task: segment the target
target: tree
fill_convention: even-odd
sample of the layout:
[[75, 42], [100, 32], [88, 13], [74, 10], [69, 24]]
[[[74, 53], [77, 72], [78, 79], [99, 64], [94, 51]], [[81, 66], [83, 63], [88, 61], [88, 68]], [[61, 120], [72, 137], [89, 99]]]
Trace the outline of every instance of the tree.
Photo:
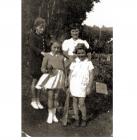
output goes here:
[[54, 34], [57, 38], [61, 36], [63, 33], [67, 31], [70, 24], [76, 22], [81, 24], [86, 18], [86, 12], [87, 12], [91, 11], [95, 3], [99, 2], [101, 0], [34, 0], [22, 0], [22, 10], [23, 32], [30, 29], [30, 27], [32, 27], [34, 19], [38, 16], [40, 16], [46, 19], [47, 28], [48, 32], [50, 32]]

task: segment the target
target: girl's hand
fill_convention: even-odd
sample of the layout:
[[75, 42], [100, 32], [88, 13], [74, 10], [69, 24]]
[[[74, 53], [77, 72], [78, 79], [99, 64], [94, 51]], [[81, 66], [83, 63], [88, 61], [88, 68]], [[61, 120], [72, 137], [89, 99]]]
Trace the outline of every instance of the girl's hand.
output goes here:
[[47, 69], [50, 74], [54, 73], [53, 72], [53, 66], [51, 65], [47, 65]]
[[91, 89], [88, 87], [86, 90], [86, 95], [92, 94], [91, 93]]
[[48, 70], [44, 68], [42, 69], [41, 70], [43, 74], [45, 73], [48, 73]]
[[46, 53], [42, 51], [41, 54], [41, 55], [45, 56], [46, 54]]
[[44, 73], [48, 73], [48, 71], [49, 70], [45, 69]]

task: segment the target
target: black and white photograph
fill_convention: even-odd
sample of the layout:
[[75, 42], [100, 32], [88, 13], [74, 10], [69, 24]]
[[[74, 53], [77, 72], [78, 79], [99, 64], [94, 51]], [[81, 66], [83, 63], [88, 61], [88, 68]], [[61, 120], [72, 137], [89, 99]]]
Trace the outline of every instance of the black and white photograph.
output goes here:
[[110, 8], [108, 0], [32, 0], [22, 0], [22, 45], [21, 49], [22, 55], [22, 106], [21, 125], [22, 129], [21, 131], [22, 137], [113, 137], [113, 27], [112, 23], [106, 21], [109, 21], [107, 16], [105, 16]]
[[1, 96], [0, 105], [0, 139], [11, 139], [15, 140], [36, 138], [41, 139], [85, 139], [135, 140], [137, 139], [137, 108], [137, 90], [136, 86], [137, 80], [136, 76], [137, 70], [136, 63], [137, 57], [136, 52], [137, 22], [136, 18], [137, 2], [136, 0], [70, 0], [4, 0], [0, 2], [0, 43], [1, 47], [0, 56], [0, 85]]

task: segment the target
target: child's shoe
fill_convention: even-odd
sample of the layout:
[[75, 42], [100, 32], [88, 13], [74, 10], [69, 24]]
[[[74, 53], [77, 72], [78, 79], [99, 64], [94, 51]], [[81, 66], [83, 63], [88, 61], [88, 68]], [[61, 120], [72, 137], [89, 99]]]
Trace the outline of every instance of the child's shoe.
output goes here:
[[42, 104], [38, 103], [37, 104], [39, 109], [44, 109], [44, 106]]
[[48, 124], [52, 124], [52, 123], [53, 119], [52, 121], [53, 115], [52, 110], [50, 108], [48, 111], [48, 115], [47, 122]]
[[34, 109], [39, 109], [39, 108], [36, 102], [34, 100], [33, 102], [32, 100], [31, 105]]
[[86, 120], [82, 120], [81, 125], [81, 127], [86, 127], [87, 123], [86, 125]]
[[57, 123], [58, 121], [57, 117], [56, 116], [55, 114], [53, 117], [53, 121]]
[[40, 102], [38, 98], [37, 101], [37, 105], [39, 109], [44, 109], [44, 107]]
[[36, 98], [36, 102], [39, 109], [44, 109], [44, 106], [40, 103], [40, 99], [38, 98]]

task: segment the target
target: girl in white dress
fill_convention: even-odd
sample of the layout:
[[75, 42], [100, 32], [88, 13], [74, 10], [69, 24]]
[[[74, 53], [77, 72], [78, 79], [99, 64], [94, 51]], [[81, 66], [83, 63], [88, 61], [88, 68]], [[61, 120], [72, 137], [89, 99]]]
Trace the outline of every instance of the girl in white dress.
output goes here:
[[78, 110], [80, 110], [82, 114], [82, 117], [81, 126], [86, 126], [86, 112], [85, 99], [86, 95], [90, 94], [91, 90], [91, 88], [93, 80], [93, 71], [94, 67], [91, 61], [90, 62], [87, 56], [87, 48], [86, 48], [84, 43], [79, 43], [76, 47], [75, 52], [76, 56], [75, 61], [71, 63], [70, 68], [70, 74], [69, 78], [70, 84], [70, 91], [73, 98], [73, 106], [75, 117], [75, 125], [78, 126], [80, 125], [79, 115], [78, 114]]
[[56, 110], [58, 103], [58, 99], [59, 91], [60, 89], [64, 89], [65, 83], [65, 78], [66, 74], [65, 70], [64, 57], [61, 53], [61, 44], [59, 42], [55, 41], [52, 45], [51, 48], [51, 52], [46, 54], [44, 58], [42, 63], [41, 70], [43, 73], [43, 74], [39, 80], [36, 86], [36, 89], [40, 89], [39, 90], [44, 88], [48, 95], [48, 114], [47, 123], [51, 124], [54, 120], [54, 122], [58, 122], [58, 120], [56, 116]]

